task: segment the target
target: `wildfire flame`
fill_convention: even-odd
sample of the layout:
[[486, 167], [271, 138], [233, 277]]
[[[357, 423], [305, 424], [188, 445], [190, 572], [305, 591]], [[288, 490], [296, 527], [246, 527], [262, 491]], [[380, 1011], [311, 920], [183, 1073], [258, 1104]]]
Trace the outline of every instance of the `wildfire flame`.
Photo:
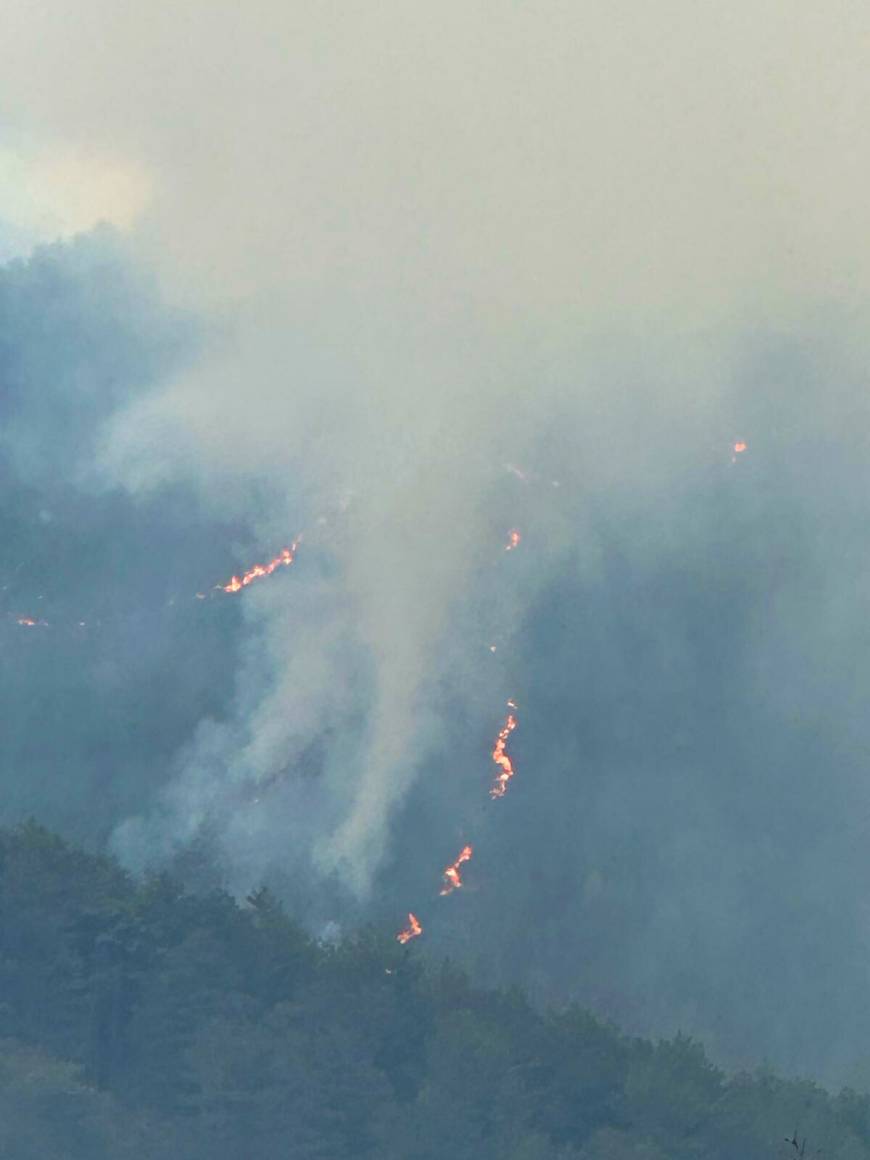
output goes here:
[[260, 578], [270, 575], [278, 568], [282, 566], [291, 566], [294, 562], [300, 536], [289, 547], [285, 547], [276, 557], [267, 564], [256, 564], [241, 576], [234, 575], [226, 585], [217, 585], [216, 587], [227, 593], [236, 593]]
[[445, 884], [440, 892], [440, 896], [447, 896], [455, 890], [460, 889], [463, 885], [459, 870], [460, 866], [471, 859], [473, 851], [472, 845], [466, 845], [454, 862], [445, 868], [443, 875]]
[[732, 444], [731, 464], [735, 464], [737, 461], [737, 456], [742, 453], [746, 452], [748, 444], [744, 441], [737, 441]]
[[[512, 761], [506, 752], [506, 746], [509, 736], [517, 726], [517, 721], [513, 713], [509, 713], [502, 728], [499, 732], [492, 753], [492, 760], [499, 768], [499, 772], [496, 776], [490, 791], [490, 797], [496, 799], [504, 796], [509, 782], [515, 772]], [[508, 702], [509, 707], [515, 707], [514, 702]]]
[[403, 945], [422, 934], [423, 928], [420, 922], [414, 914], [409, 912], [408, 917], [408, 925], [396, 935], [397, 941]]
[[34, 618], [29, 616], [18, 616], [15, 621], [20, 625], [26, 627], [47, 626], [47, 622], [43, 620]]
[[508, 534], [508, 541], [505, 547], [505, 551], [510, 551], [517, 548], [521, 540], [520, 532], [516, 529], [511, 529]]

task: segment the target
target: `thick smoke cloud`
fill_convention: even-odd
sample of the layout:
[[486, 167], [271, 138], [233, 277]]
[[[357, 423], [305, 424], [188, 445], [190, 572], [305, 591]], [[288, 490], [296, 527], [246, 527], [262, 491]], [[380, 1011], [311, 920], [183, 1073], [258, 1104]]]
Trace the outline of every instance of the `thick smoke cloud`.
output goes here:
[[[130, 241], [170, 297], [207, 317], [196, 360], [177, 365], [160, 388], [114, 399], [96, 433], [95, 475], [125, 489], [112, 502], [152, 511], [174, 487], [213, 576], [216, 525], [233, 527], [226, 544], [272, 551], [304, 529], [298, 563], [238, 600], [240, 651], [200, 657], [222, 694], [190, 714], [164, 749], [167, 782], [123, 799], [113, 847], [136, 867], [205, 848], [237, 890], [270, 876], [319, 925], [364, 914], [392, 915], [437, 892], [437, 873], [469, 838], [478, 844], [468, 886], [426, 932], [501, 979], [523, 978], [549, 997], [575, 994], [638, 1028], [696, 1030], [726, 1059], [762, 1058], [839, 1077], [858, 1066], [865, 1030], [853, 1016], [865, 983], [863, 729], [866, 410], [862, 380], [868, 275], [864, 222], [869, 157], [860, 129], [866, 104], [865, 11], [854, 5], [738, 4], [716, 13], [687, 3], [494, 6], [152, 5], [139, 14], [94, 0], [70, 13], [63, 3], [11, 6], [0, 71], [4, 106], [31, 135], [144, 168], [155, 199]], [[488, 749], [508, 695], [523, 707], [513, 745], [520, 772], [507, 800], [488, 808]], [[63, 402], [49, 400], [34, 430], [65, 428]], [[525, 533], [521, 552], [504, 555], [504, 535], [514, 523]], [[155, 351], [174, 348], [151, 319]], [[10, 443], [31, 459], [25, 430]], [[731, 463], [736, 438], [750, 450]]]

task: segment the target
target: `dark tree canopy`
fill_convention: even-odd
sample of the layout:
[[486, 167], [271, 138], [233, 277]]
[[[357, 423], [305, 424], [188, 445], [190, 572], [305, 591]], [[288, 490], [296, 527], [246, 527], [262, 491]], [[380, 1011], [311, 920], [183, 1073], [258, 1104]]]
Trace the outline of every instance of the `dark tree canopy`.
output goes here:
[[784, 1081], [766, 1070], [729, 1076], [710, 1064], [701, 1045], [683, 1036], [655, 1043], [628, 1037], [579, 1008], [538, 1012], [518, 990], [480, 990], [456, 966], [398, 946], [390, 934], [367, 928], [335, 945], [315, 942], [264, 889], [240, 903], [220, 892], [192, 894], [166, 875], [136, 881], [107, 858], [88, 855], [33, 822], [0, 833], [0, 1153], [21, 1160], [167, 1157], [185, 1160], [340, 1160], [356, 1156], [382, 1160], [698, 1160], [764, 1160], [796, 1154], [785, 1136], [808, 1137], [807, 1153], [848, 1160], [870, 1157], [870, 1097], [848, 1090], [835, 1097], [808, 1081]]

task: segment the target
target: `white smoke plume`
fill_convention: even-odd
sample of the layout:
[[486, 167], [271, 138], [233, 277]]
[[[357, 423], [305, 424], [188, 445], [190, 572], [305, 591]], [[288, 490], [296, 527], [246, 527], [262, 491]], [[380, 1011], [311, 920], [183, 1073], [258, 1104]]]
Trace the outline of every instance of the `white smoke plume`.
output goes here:
[[[0, 95], [7, 117], [38, 142], [140, 171], [153, 199], [132, 233], [140, 255], [158, 269], [168, 294], [213, 320], [209, 356], [164, 393], [122, 416], [106, 438], [103, 460], [110, 477], [138, 490], [181, 476], [196, 480], [212, 507], [251, 518], [266, 555], [306, 528], [298, 565], [243, 595], [251, 634], [245, 664], [233, 674], [237, 706], [230, 720], [204, 723], [160, 808], [121, 827], [116, 843], [131, 860], [149, 861], [217, 818], [225, 849], [243, 877], [282, 857], [306, 859], [364, 894], [389, 842], [389, 823], [439, 731], [437, 684], [457, 669], [454, 633], [473, 582], [491, 584], [488, 631], [514, 619], [518, 572], [497, 587], [487, 568], [519, 506], [537, 522], [529, 550], [541, 574], [582, 528], [580, 492], [665, 489], [690, 466], [740, 435], [718, 399], [732, 372], [729, 337], [740, 326], [794, 329], [823, 301], [863, 313], [870, 279], [863, 225], [870, 154], [861, 130], [869, 81], [862, 47], [867, 13], [858, 5], [742, 1], [717, 10], [680, 0], [651, 3], [406, 4], [153, 3], [138, 9], [97, 0], [11, 3], [0, 50]], [[556, 510], [505, 485], [505, 461], [526, 464], [576, 498]], [[484, 662], [466, 661], [459, 674], [470, 702], [482, 697]], [[257, 814], [258, 786], [274, 794]]]

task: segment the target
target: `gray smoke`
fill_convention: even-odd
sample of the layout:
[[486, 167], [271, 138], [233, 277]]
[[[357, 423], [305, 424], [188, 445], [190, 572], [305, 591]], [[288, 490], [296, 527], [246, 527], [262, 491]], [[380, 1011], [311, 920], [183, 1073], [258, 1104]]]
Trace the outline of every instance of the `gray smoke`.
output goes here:
[[[679, 0], [648, 5], [535, 3], [510, 12], [484, 4], [387, 5], [334, 11], [321, 5], [158, 4], [123, 16], [103, 0], [54, 4], [13, 6], [0, 58], [0, 94], [23, 133], [144, 169], [155, 196], [129, 242], [195, 335], [195, 355], [159, 362], [143, 391], [131, 381], [88, 425], [88, 469], [76, 482], [135, 510], [174, 511], [204, 574], [217, 579], [218, 531], [236, 568], [270, 556], [302, 530], [298, 561], [230, 601], [203, 604], [237, 619], [226, 654], [176, 642], [184, 664], [203, 663], [214, 699], [182, 699], [184, 724], [162, 745], [160, 777], [117, 803], [113, 846], [130, 865], [212, 860], [236, 890], [271, 877], [320, 929], [364, 915], [393, 915], [430, 898], [432, 944], [457, 948], [488, 977], [523, 978], [548, 998], [574, 994], [641, 1030], [681, 1026], [704, 1035], [723, 1059], [770, 1057], [795, 1069], [858, 1075], [866, 1030], [855, 1016], [865, 984], [863, 727], [866, 413], [863, 373], [869, 279], [863, 228], [870, 158], [860, 128], [867, 84], [860, 11], [852, 5], [736, 4], [716, 14]], [[508, 695], [522, 706], [513, 746], [520, 771], [505, 802], [488, 803], [489, 749]], [[29, 462], [46, 429], [79, 439], [75, 409], [47, 394], [43, 411], [11, 441]], [[466, 839], [478, 844], [465, 893], [437, 903], [438, 874]], [[146, 325], [158, 363], [175, 344], [155, 316]], [[524, 532], [520, 550], [503, 553], [509, 527]]]

